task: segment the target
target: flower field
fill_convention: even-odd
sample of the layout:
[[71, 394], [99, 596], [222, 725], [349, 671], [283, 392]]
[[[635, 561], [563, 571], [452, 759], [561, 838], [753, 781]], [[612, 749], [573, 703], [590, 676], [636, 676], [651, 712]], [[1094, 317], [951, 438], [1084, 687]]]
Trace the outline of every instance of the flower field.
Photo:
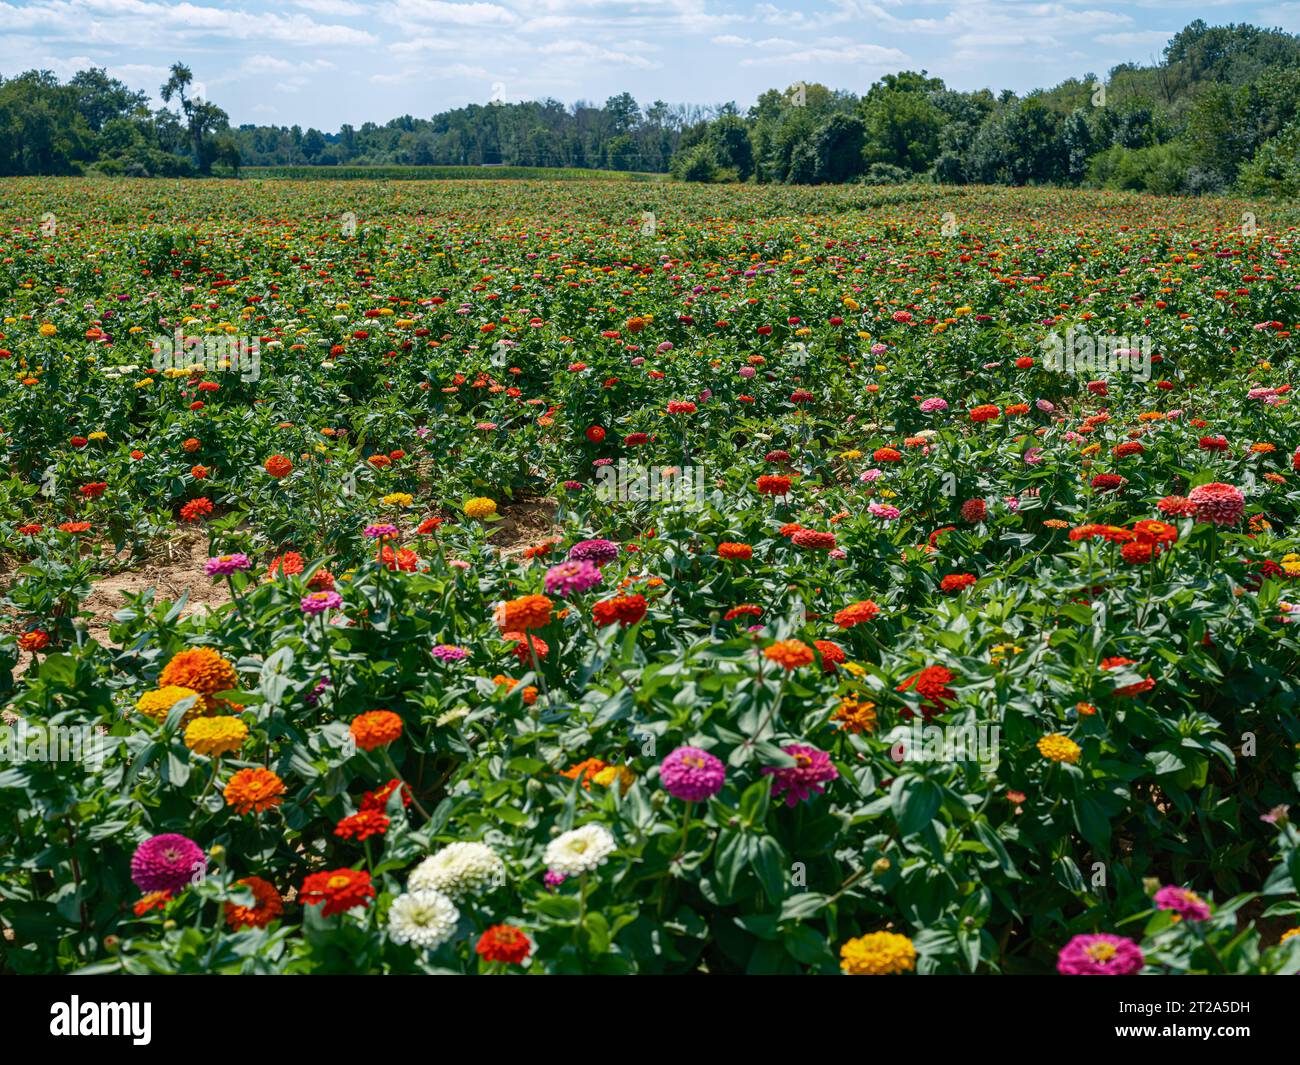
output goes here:
[[[1300, 337], [1300, 206], [1050, 190], [725, 187], [620, 182], [208, 181], [0, 180], [0, 699], [0, 971], [28, 973], [936, 974], [1295, 973], [1300, 970], [1300, 837], [1287, 812], [1300, 803], [1300, 415], [1293, 397]], [[185, 591], [158, 592], [162, 566]]]

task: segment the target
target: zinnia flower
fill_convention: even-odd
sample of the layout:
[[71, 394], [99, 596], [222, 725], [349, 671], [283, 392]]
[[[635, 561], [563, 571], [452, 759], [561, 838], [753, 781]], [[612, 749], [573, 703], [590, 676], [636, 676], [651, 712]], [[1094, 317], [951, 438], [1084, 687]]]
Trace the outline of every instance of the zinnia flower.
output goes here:
[[224, 790], [225, 802], [243, 816], [254, 811], [259, 813], [280, 805], [285, 791], [285, 785], [279, 776], [271, 770], [258, 767], [241, 769], [233, 775]]
[[790, 744], [781, 749], [795, 759], [795, 765], [786, 767], [764, 767], [761, 773], [773, 776], [772, 795], [775, 799], [784, 793], [786, 806], [793, 807], [798, 803], [824, 791], [824, 783], [836, 779], [839, 775], [828, 754], [815, 747], [801, 744]]
[[472, 519], [483, 519], [496, 514], [498, 509], [497, 504], [493, 500], [483, 497], [476, 497], [466, 501], [462, 508], [466, 516]]
[[188, 723], [184, 735], [184, 744], [196, 753], [212, 757], [216, 757], [236, 751], [241, 747], [248, 734], [247, 727], [240, 718], [232, 716], [216, 716], [212, 717], [198, 717]]
[[603, 627], [617, 623], [624, 627], [628, 627], [642, 620], [647, 612], [648, 605], [644, 596], [637, 594], [631, 596], [617, 597], [596, 603], [593, 608], [593, 620], [598, 627]]
[[595, 869], [605, 862], [618, 847], [611, 833], [603, 825], [592, 823], [564, 833], [551, 840], [544, 851], [543, 860], [550, 870], [567, 876], [576, 876]]
[[202, 694], [205, 709], [211, 709], [217, 702], [210, 697], [217, 693], [233, 690], [238, 687], [238, 678], [233, 664], [211, 647], [196, 647], [179, 652], [171, 658], [160, 674], [159, 683], [162, 688], [173, 685], [190, 689]]
[[435, 890], [413, 890], [398, 896], [394, 900], [388, 912], [388, 931], [390, 939], [396, 944], [408, 944], [424, 950], [436, 949], [452, 937], [459, 919], [459, 912], [453, 902], [445, 895]]
[[345, 912], [355, 907], [368, 905], [375, 895], [369, 871], [346, 868], [312, 874], [305, 878], [299, 898], [304, 905], [324, 905], [320, 915], [326, 917]]
[[1245, 502], [1243, 493], [1237, 487], [1224, 483], [1214, 482], [1200, 485], [1192, 489], [1188, 497], [1197, 521], [1211, 523], [1217, 525], [1231, 525], [1239, 522], [1244, 511]]
[[137, 711], [160, 724], [164, 723], [175, 704], [186, 698], [194, 697], [195, 701], [182, 717], [181, 723], [185, 724], [198, 716], [204, 709], [204, 698], [192, 688], [176, 685], [168, 685], [141, 695], [136, 704]]
[[390, 818], [377, 809], [363, 808], [360, 812], [343, 818], [334, 828], [334, 835], [340, 838], [361, 841], [376, 835], [384, 835], [390, 824]]
[[408, 880], [408, 888], [413, 891], [436, 890], [455, 900], [481, 894], [506, 880], [506, 869], [503, 861], [489, 845], [477, 841], [451, 843], [423, 860], [413, 871]]
[[814, 659], [814, 651], [801, 641], [792, 639], [775, 642], [764, 650], [765, 657], [772, 661], [776, 662], [788, 671], [810, 664]]
[[248, 555], [241, 553], [231, 555], [225, 555], [208, 559], [205, 564], [205, 572], [207, 576], [226, 576], [236, 572], [242, 572], [252, 567]]
[[251, 891], [254, 897], [254, 903], [251, 907], [227, 901], [224, 908], [226, 922], [235, 931], [245, 927], [264, 928], [281, 915], [283, 908], [282, 899], [272, 884], [258, 876], [249, 876], [235, 882]]
[[1077, 764], [1081, 753], [1081, 749], [1078, 744], [1063, 734], [1054, 733], [1043, 736], [1038, 740], [1036, 745], [1039, 752], [1042, 756], [1050, 761]]
[[303, 597], [300, 602], [300, 607], [303, 613], [315, 616], [331, 610], [337, 609], [343, 605], [343, 599], [339, 594], [333, 591], [317, 591]]
[[1211, 914], [1210, 908], [1200, 897], [1190, 890], [1171, 885], [1162, 886], [1156, 893], [1154, 899], [1157, 908], [1164, 910], [1171, 910], [1187, 920], [1200, 921], [1208, 919]]
[[1059, 952], [1057, 963], [1058, 972], [1064, 975], [1135, 975], [1141, 970], [1145, 962], [1142, 951], [1134, 941], [1125, 937], [1104, 933], [1075, 935]]
[[889, 975], [912, 971], [915, 964], [916, 952], [911, 940], [905, 935], [883, 931], [848, 940], [841, 948], [841, 970], [848, 975]]
[[863, 600], [852, 604], [836, 613], [834, 617], [835, 624], [845, 629], [870, 621], [880, 614], [880, 609], [877, 604], [870, 600]]
[[376, 710], [359, 714], [350, 723], [350, 734], [361, 749], [368, 751], [390, 744], [400, 738], [403, 728], [402, 720], [397, 714], [387, 710]]
[[725, 765], [715, 756], [699, 748], [684, 745], [676, 749], [665, 758], [660, 766], [660, 780], [666, 791], [675, 798], [690, 802], [698, 802], [706, 800], [719, 792], [724, 784], [726, 773]]
[[163, 891], [175, 893], [187, 886], [206, 868], [206, 858], [200, 847], [186, 836], [172, 833], [154, 836], [140, 844], [131, 858], [131, 876], [134, 883], [144, 892]]
[[542, 595], [528, 595], [500, 604], [494, 615], [494, 619], [502, 632], [520, 632], [532, 629], [543, 628], [550, 623], [553, 601]]
[[589, 561], [598, 566], [603, 566], [617, 559], [619, 552], [619, 545], [607, 539], [593, 539], [579, 542], [573, 545], [568, 552], [568, 560], [573, 561]]
[[546, 593], [564, 598], [574, 594], [581, 594], [600, 584], [602, 580], [601, 570], [592, 562], [586, 559], [564, 562], [552, 567], [547, 571], [544, 581]]
[[490, 927], [485, 931], [476, 944], [475, 950], [485, 961], [512, 964], [522, 964], [531, 953], [532, 945], [527, 936], [518, 928], [507, 924], [498, 924]]

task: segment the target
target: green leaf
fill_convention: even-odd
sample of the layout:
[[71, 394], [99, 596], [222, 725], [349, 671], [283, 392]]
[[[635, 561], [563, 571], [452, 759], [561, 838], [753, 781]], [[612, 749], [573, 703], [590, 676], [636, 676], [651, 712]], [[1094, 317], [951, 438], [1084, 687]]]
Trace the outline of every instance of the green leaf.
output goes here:
[[943, 794], [939, 785], [921, 777], [899, 777], [892, 790], [893, 812], [899, 828], [900, 837], [905, 839], [917, 833], [930, 824], [941, 807]]

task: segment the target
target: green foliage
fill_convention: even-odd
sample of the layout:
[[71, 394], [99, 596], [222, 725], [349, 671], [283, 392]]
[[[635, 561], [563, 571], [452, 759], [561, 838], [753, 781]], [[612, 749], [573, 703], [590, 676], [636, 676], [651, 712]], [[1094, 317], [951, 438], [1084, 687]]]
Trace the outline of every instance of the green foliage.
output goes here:
[[1145, 148], [1133, 149], [1116, 146], [1094, 155], [1088, 163], [1087, 182], [1090, 187], [1145, 192], [1162, 195], [1170, 195], [1188, 191], [1186, 183], [1190, 162], [1190, 150], [1181, 144], [1173, 143]]
[[1295, 198], [1300, 196], [1300, 120], [1295, 120], [1278, 137], [1265, 143], [1258, 151], [1252, 160], [1242, 168], [1240, 182], [1244, 191], [1251, 193]]

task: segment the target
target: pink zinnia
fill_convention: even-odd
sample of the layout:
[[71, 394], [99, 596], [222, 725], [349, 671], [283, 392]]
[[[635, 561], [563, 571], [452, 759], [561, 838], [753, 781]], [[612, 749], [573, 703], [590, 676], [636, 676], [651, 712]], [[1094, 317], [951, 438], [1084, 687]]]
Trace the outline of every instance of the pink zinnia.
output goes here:
[[335, 591], [318, 591], [302, 598], [300, 604], [302, 612], [311, 615], [317, 615], [329, 610], [336, 609], [343, 605], [343, 598]]
[[153, 836], [139, 845], [131, 860], [131, 878], [143, 892], [163, 891], [176, 892], [192, 883], [196, 873], [206, 867], [206, 859], [203, 851], [194, 841], [182, 835], [173, 833]]
[[1190, 890], [1171, 885], [1167, 885], [1160, 888], [1153, 898], [1158, 909], [1174, 911], [1184, 918], [1193, 921], [1200, 921], [1208, 919], [1211, 913], [1209, 906], [1198, 896]]
[[1196, 521], [1212, 523], [1218, 525], [1229, 525], [1237, 523], [1243, 515], [1245, 502], [1243, 493], [1237, 487], [1224, 483], [1215, 482], [1197, 486], [1190, 491], [1188, 499], [1194, 509]]
[[785, 792], [785, 805], [792, 807], [816, 794], [821, 794], [824, 790], [823, 784], [837, 778], [839, 774], [827, 753], [809, 745], [791, 744], [782, 748], [783, 752], [795, 759], [795, 765], [787, 767], [764, 767], [761, 774], [773, 776], [772, 797], [778, 797]]
[[209, 558], [205, 564], [205, 573], [209, 576], [224, 576], [251, 568], [251, 563], [247, 555], [242, 553]]
[[1075, 935], [1058, 953], [1057, 970], [1064, 975], [1133, 975], [1139, 972], [1145, 963], [1142, 951], [1134, 941], [1125, 937], [1104, 933]]
[[1188, 498], [1180, 495], [1171, 495], [1162, 498], [1157, 505], [1158, 509], [1166, 515], [1174, 517], [1189, 517], [1194, 513], [1195, 507]]
[[938, 397], [932, 397], [924, 400], [920, 403], [920, 410], [924, 413], [941, 412], [948, 409], [948, 404], [945, 399]]
[[660, 767], [660, 779], [666, 791], [675, 798], [690, 802], [697, 802], [706, 800], [719, 792], [725, 780], [726, 772], [724, 764], [715, 756], [699, 748], [684, 745], [676, 749], [663, 760]]
[[567, 561], [552, 567], [547, 571], [544, 581], [545, 590], [548, 595], [557, 595], [564, 598], [570, 595], [583, 593], [600, 584], [602, 580], [601, 570], [590, 560], [583, 559], [574, 561]]
[[568, 560], [573, 561], [590, 561], [599, 567], [615, 560], [619, 554], [619, 545], [607, 539], [594, 539], [579, 542], [573, 545], [568, 552]]

